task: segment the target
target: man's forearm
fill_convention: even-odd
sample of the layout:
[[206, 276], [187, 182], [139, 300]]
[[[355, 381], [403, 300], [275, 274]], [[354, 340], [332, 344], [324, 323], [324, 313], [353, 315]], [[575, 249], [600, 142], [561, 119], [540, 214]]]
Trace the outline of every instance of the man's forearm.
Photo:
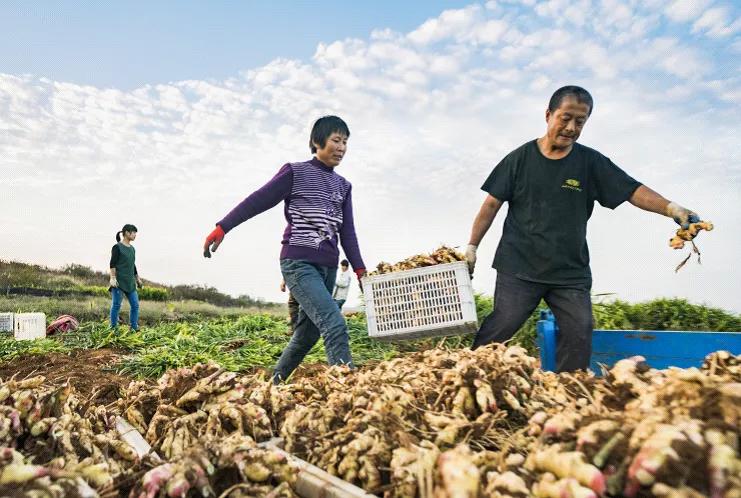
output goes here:
[[469, 242], [470, 245], [478, 246], [492, 224], [495, 217], [502, 205], [502, 202], [490, 195], [485, 199], [474, 221]]
[[667, 207], [670, 201], [651, 189], [643, 185], [637, 188], [628, 201], [638, 208], [666, 216], [670, 216], [667, 212]]

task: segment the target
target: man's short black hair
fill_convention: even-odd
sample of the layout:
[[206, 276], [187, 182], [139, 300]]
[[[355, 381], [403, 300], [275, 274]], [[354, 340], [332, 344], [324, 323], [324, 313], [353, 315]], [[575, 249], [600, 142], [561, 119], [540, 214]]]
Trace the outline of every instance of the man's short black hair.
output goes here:
[[349, 266], [349, 264], [348, 260], [344, 259], [340, 262], [341, 267], [342, 266]]
[[319, 118], [314, 124], [311, 132], [310, 141], [310, 148], [312, 153], [316, 153], [317, 147], [313, 144], [317, 144], [320, 148], [324, 148], [327, 140], [331, 134], [336, 132], [349, 138], [350, 132], [346, 123], [339, 117], [330, 115]]
[[548, 108], [550, 112], [556, 111], [560, 106], [564, 98], [569, 97], [575, 98], [578, 102], [589, 106], [589, 111], [588, 115], [591, 115], [594, 106], [591, 94], [585, 89], [578, 86], [570, 85], [559, 88], [551, 97]]

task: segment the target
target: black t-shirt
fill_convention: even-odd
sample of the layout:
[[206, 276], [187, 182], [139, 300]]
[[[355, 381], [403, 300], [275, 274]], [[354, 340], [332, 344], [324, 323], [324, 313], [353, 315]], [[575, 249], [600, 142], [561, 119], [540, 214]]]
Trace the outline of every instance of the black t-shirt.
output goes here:
[[496, 166], [481, 188], [500, 201], [509, 203], [509, 209], [493, 265], [498, 271], [511, 274], [526, 280], [552, 284], [566, 284], [592, 282], [586, 238], [586, 227], [596, 201], [605, 207], [613, 209], [629, 198], [641, 183], [632, 178], [599, 152], [576, 142], [567, 157], [556, 160], [545, 157], [538, 148], [537, 141], [533, 140], [511, 152]]

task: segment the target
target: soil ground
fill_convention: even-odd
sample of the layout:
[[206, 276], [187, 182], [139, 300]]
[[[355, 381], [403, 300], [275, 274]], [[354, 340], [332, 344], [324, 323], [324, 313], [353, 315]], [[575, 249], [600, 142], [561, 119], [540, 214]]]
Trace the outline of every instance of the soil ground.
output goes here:
[[[75, 350], [68, 354], [52, 353], [41, 355], [25, 355], [5, 363], [0, 363], [0, 379], [6, 380], [15, 375], [17, 379], [41, 375], [45, 376], [48, 383], [54, 385], [60, 385], [68, 380], [78, 393], [81, 399], [89, 400], [92, 395], [96, 398], [92, 400], [98, 404], [108, 404], [118, 399], [129, 384], [135, 378], [115, 373], [114, 365], [124, 353], [109, 349], [90, 349], [88, 350]], [[294, 374], [294, 379], [313, 376], [327, 368], [322, 364], [301, 364]], [[256, 367], [241, 374], [248, 375], [263, 371], [268, 378], [271, 370]]]
[[113, 371], [113, 366], [120, 356], [116, 351], [109, 349], [92, 349], [90, 350], [76, 350], [68, 354], [53, 353], [42, 355], [26, 355], [5, 363], [0, 363], [0, 379], [7, 379], [14, 375], [19, 379], [37, 375], [44, 375], [48, 383], [55, 385], [59, 385], [68, 380], [79, 394], [81, 398], [87, 400], [93, 395], [97, 404], [107, 404], [116, 400], [133, 379], [127, 376], [120, 375]]

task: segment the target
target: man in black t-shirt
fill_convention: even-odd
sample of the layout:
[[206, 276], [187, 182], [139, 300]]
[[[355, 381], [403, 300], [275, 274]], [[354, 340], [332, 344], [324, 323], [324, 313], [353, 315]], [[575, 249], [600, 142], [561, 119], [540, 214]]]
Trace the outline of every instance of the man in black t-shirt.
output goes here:
[[611, 210], [626, 201], [644, 210], [671, 217], [684, 228], [700, 219], [695, 213], [668, 200], [631, 177], [600, 153], [576, 142], [593, 109], [593, 98], [584, 88], [568, 86], [554, 92], [545, 114], [547, 129], [543, 137], [526, 143], [508, 154], [494, 169], [481, 188], [488, 194], [474, 222], [466, 255], [472, 275], [475, 265], [477, 248], [503, 203], [509, 201], [509, 208], [493, 264], [497, 272], [493, 311], [483, 322], [474, 340], [473, 348], [493, 342], [503, 342], [511, 338], [524, 323], [543, 298], [556, 316], [561, 331], [557, 339], [557, 371], [570, 371], [587, 368], [590, 360], [593, 323], [590, 294], [592, 280], [586, 238], [586, 227], [596, 201]]

